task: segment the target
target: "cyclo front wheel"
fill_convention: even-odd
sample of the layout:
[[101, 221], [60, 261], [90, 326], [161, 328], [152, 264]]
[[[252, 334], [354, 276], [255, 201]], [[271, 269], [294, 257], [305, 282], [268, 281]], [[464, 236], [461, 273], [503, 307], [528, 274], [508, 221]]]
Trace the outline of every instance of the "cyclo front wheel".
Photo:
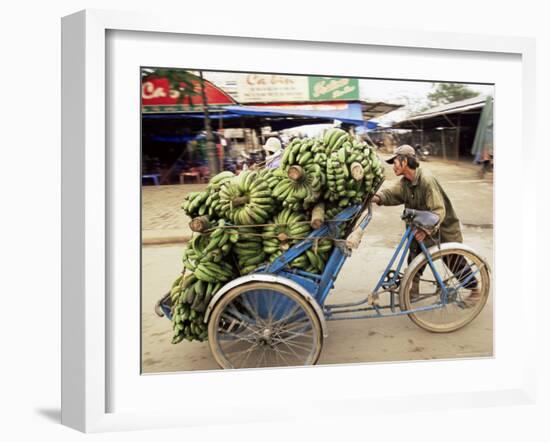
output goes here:
[[224, 295], [214, 308], [208, 322], [208, 332], [210, 349], [218, 365], [223, 368], [242, 368], [315, 365], [320, 355], [323, 342], [323, 336], [320, 320], [312, 306], [297, 292], [282, 284], [263, 282], [256, 282], [237, 286]]
[[[470, 248], [456, 244], [450, 247], [444, 244], [431, 255], [433, 269], [429, 264], [428, 259], [422, 253], [422, 258], [408, 269], [401, 285], [400, 294], [400, 307], [402, 311], [423, 308], [427, 310], [407, 314], [411, 320], [420, 327], [431, 332], [445, 333], [457, 330], [467, 325], [477, 317], [487, 302], [490, 287], [489, 265]], [[440, 277], [446, 289], [446, 296], [443, 292], [442, 287], [436, 276], [436, 272]]]

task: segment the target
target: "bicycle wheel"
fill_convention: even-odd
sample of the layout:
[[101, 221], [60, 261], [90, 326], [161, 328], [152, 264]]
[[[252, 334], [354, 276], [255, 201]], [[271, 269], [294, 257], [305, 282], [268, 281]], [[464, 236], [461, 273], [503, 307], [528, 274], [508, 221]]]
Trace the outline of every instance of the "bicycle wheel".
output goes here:
[[243, 368], [314, 365], [319, 358], [323, 342], [321, 323], [315, 311], [301, 295], [284, 285], [275, 283], [257, 282], [236, 287], [228, 292], [213, 309], [208, 325], [209, 346], [216, 361], [221, 368]]
[[[447, 290], [446, 300], [441, 287], [436, 278], [434, 270], [429, 266], [427, 258], [423, 256], [421, 260], [408, 269], [400, 288], [400, 307], [403, 311], [412, 309], [437, 307], [429, 310], [412, 313], [408, 315], [415, 324], [428, 331], [442, 333], [454, 331], [470, 323], [481, 311], [487, 302], [490, 286], [489, 269], [487, 263], [469, 248], [456, 245], [449, 247], [443, 246], [432, 255], [433, 266], [441, 278]], [[418, 281], [418, 291], [412, 290], [414, 281]]]

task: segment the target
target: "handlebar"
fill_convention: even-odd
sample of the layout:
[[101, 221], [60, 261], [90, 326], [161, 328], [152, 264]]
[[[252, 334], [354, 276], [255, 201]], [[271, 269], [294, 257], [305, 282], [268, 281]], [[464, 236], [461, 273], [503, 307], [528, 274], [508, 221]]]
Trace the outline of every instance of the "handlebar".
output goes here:
[[407, 224], [423, 230], [427, 232], [433, 231], [439, 222], [440, 220], [439, 216], [433, 212], [421, 210], [411, 209], [404, 209], [401, 217]]

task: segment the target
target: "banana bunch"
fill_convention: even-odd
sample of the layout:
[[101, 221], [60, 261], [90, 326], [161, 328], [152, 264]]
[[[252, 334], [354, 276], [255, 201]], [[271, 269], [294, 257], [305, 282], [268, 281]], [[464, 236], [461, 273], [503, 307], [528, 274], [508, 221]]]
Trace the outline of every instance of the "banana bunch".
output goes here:
[[229, 180], [235, 177], [235, 175], [230, 171], [224, 171], [216, 175], [209, 181], [208, 188], [209, 188], [216, 191], [220, 189], [223, 184], [224, 183]]
[[242, 225], [262, 224], [268, 219], [274, 207], [274, 203], [271, 190], [265, 180], [259, 178], [259, 172], [248, 170], [242, 172], [236, 177], [224, 183], [219, 190], [220, 204], [220, 208], [222, 215], [237, 224]]
[[222, 184], [236, 175], [229, 171], [224, 171], [214, 176], [210, 181], [205, 191], [199, 192], [191, 192], [184, 200], [181, 207], [189, 217], [201, 216], [208, 214], [211, 219], [215, 219], [220, 217], [220, 207], [221, 205], [218, 191]]
[[314, 159], [315, 154], [321, 146], [321, 141], [316, 139], [299, 139], [297, 138], [290, 143], [285, 149], [281, 161], [281, 166], [284, 170], [293, 165], [303, 166]]
[[334, 204], [330, 206], [327, 206], [326, 210], [325, 215], [327, 219], [331, 219], [335, 217], [342, 209], [336, 204], [335, 206]]
[[269, 256], [269, 261], [272, 262], [293, 245], [299, 242], [310, 233], [311, 228], [304, 213], [293, 211], [287, 207], [274, 217], [269, 226], [264, 227], [263, 232], [263, 252]]
[[204, 321], [204, 312], [210, 301], [216, 292], [224, 285], [220, 282], [216, 283], [206, 283], [198, 278], [193, 273], [184, 278], [183, 275], [177, 278], [173, 285], [171, 290], [172, 312], [173, 344], [179, 343], [184, 339], [191, 341], [195, 340], [202, 341], [207, 340], [207, 330]]
[[326, 131], [323, 137], [323, 142], [327, 155], [339, 150], [346, 141], [349, 141], [350, 136], [347, 132], [341, 129], [337, 128], [333, 128]]
[[281, 179], [273, 189], [272, 196], [280, 201], [283, 208], [288, 208], [295, 211], [300, 210], [307, 210], [320, 198], [322, 188], [325, 182], [325, 175], [321, 166], [312, 161], [300, 167], [298, 176], [287, 176]]
[[268, 186], [272, 191], [285, 175], [281, 168], [272, 169], [264, 168], [259, 170], [257, 179], [264, 181]]
[[185, 197], [181, 207], [189, 217], [201, 216], [206, 214], [213, 215], [219, 208], [219, 189], [224, 183], [235, 176], [231, 171], [224, 171], [214, 176], [210, 181], [205, 191], [201, 191], [191, 192]]
[[350, 181], [349, 178], [349, 171], [345, 162], [345, 157], [343, 162], [340, 160], [341, 156], [337, 151], [332, 152], [327, 160], [326, 173], [327, 184], [324, 196], [325, 199], [332, 202], [346, 197], [345, 191], [346, 189], [346, 182]]
[[[353, 204], [360, 204], [368, 194], [372, 192], [374, 188], [383, 177], [383, 170], [379, 159], [374, 149], [364, 142], [356, 141], [341, 129], [329, 129], [323, 137], [323, 143], [328, 154], [326, 165], [326, 187], [322, 198], [331, 203], [332, 210], [326, 214], [330, 217], [336, 214], [336, 210], [340, 210]], [[352, 171], [355, 167], [361, 170], [360, 178], [352, 178]]]
[[[327, 151], [325, 146], [322, 140], [316, 140], [316, 141], [311, 148], [311, 151], [313, 155], [313, 162], [319, 165], [322, 171], [324, 171], [326, 167], [326, 162], [328, 158]], [[324, 186], [324, 181], [323, 184]]]
[[191, 192], [185, 197], [181, 207], [189, 217], [201, 216], [206, 214], [208, 209], [204, 203], [205, 203], [209, 196], [209, 192], [205, 191], [199, 192]]
[[364, 152], [364, 156], [368, 157], [370, 168], [365, 175], [365, 181], [366, 191], [370, 192], [380, 183], [383, 178], [383, 167], [379, 158], [374, 149], [370, 148], [365, 148]]
[[312, 273], [322, 273], [324, 269], [325, 265], [329, 258], [333, 249], [333, 242], [329, 239], [324, 238], [315, 243], [311, 249], [306, 252], [306, 256], [310, 264], [305, 270]]
[[285, 150], [282, 158], [280, 167], [283, 171], [287, 171], [292, 166], [298, 166], [307, 168], [308, 165], [313, 163], [319, 165], [320, 167], [317, 173], [321, 173], [324, 167], [327, 157], [324, 146], [321, 140], [315, 139], [294, 139]]
[[[307, 272], [319, 274], [323, 272], [324, 269], [329, 256], [329, 252], [313, 251], [312, 249], [308, 249], [304, 254], [299, 256], [291, 262], [291, 266], [302, 269]], [[329, 245], [329, 251], [332, 247], [332, 245]]]
[[261, 229], [252, 227], [240, 227], [239, 229], [240, 240], [232, 247], [237, 260], [241, 276], [249, 273], [267, 260], [266, 254], [264, 253], [262, 243]]
[[185, 339], [189, 341], [197, 340], [201, 342], [207, 340], [208, 335], [206, 326], [202, 321], [202, 315], [198, 314], [196, 310], [191, 309], [190, 304], [176, 304], [172, 310], [173, 320], [172, 319], [173, 333], [172, 344], [177, 344]]
[[239, 235], [236, 229], [232, 229], [225, 224], [225, 220], [220, 219], [210, 234], [194, 234], [183, 254], [184, 268], [193, 272], [184, 278], [180, 276], [172, 285], [171, 294], [174, 337], [172, 342], [177, 343], [184, 339], [204, 341], [207, 331], [203, 324], [204, 312], [215, 293], [228, 281], [234, 279], [237, 275], [234, 269], [228, 262], [227, 258], [231, 252], [232, 248], [239, 240]]
[[233, 269], [227, 263], [225, 259], [239, 239], [239, 234], [236, 229], [226, 228], [224, 219], [219, 219], [218, 226], [211, 234], [194, 234], [184, 252], [182, 260], [185, 268], [194, 272], [198, 278], [207, 282], [212, 282], [217, 281], [217, 278], [223, 281], [231, 278], [233, 274]]

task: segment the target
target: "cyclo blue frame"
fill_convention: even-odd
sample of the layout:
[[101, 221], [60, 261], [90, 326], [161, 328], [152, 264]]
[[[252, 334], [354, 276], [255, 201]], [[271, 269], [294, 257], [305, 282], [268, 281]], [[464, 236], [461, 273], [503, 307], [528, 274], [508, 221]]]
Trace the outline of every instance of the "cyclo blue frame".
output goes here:
[[[399, 244], [371, 294], [376, 295], [382, 292], [390, 292], [390, 304], [382, 306], [374, 305], [366, 307], [360, 307], [368, 302], [368, 296], [356, 302], [343, 304], [325, 305], [325, 300], [332, 289], [341, 269], [351, 252], [345, 245], [345, 239], [338, 239], [322, 274], [315, 274], [288, 266], [292, 261], [314, 246], [316, 240], [326, 237], [337, 238], [337, 230], [342, 223], [352, 220], [364, 206], [356, 205], [345, 209], [332, 220], [326, 223], [320, 228], [314, 231], [306, 238], [288, 250], [269, 265], [258, 267], [253, 273], [265, 273], [274, 274], [290, 279], [303, 286], [316, 300], [323, 309], [326, 320], [347, 319], [356, 319], [404, 315], [417, 312], [437, 309], [445, 306], [447, 302], [448, 292], [446, 285], [434, 266], [431, 255], [423, 242], [419, 242], [422, 253], [426, 256], [429, 265], [441, 289], [441, 301], [433, 305], [406, 310], [396, 310], [397, 305], [395, 301], [397, 282], [403, 264], [411, 243], [414, 238], [414, 228], [408, 224]], [[158, 302], [158, 307], [168, 319], [172, 319], [168, 295]], [[365, 230], [372, 218], [372, 212], [369, 204], [367, 215], [359, 224], [360, 229]], [[466, 285], [475, 274], [471, 274], [461, 285]], [[391, 313], [382, 314], [382, 310], [391, 309]], [[357, 315], [358, 312], [371, 312], [365, 315]], [[396, 269], [392, 268], [399, 257]], [[347, 316], [343, 313], [356, 313]]]
[[[423, 242], [419, 242], [420, 248], [428, 260], [428, 264], [432, 270], [441, 289], [441, 302], [432, 305], [401, 311], [395, 311], [395, 287], [402, 267], [410, 245], [414, 237], [414, 228], [408, 224], [399, 244], [372, 292], [373, 295], [388, 291], [390, 292], [390, 304], [385, 306], [371, 306], [364, 308], [344, 308], [351, 307], [358, 307], [368, 302], [368, 297], [357, 302], [335, 305], [325, 305], [325, 300], [332, 289], [340, 271], [346, 260], [351, 254], [349, 249], [344, 245], [345, 238], [335, 242], [335, 246], [322, 274], [318, 275], [289, 267], [290, 262], [314, 246], [316, 239], [329, 236], [336, 237], [336, 230], [343, 223], [353, 218], [363, 206], [357, 205], [346, 209], [341, 212], [332, 220], [313, 232], [305, 239], [288, 250], [268, 266], [259, 267], [254, 273], [263, 273], [276, 274], [292, 280], [302, 285], [316, 300], [323, 308], [326, 319], [357, 319], [374, 317], [395, 316], [441, 308], [446, 304], [448, 292], [444, 282], [434, 266], [431, 255]], [[370, 206], [367, 215], [358, 227], [364, 231], [373, 217]], [[362, 315], [344, 316], [343, 313], [355, 313], [371, 311], [369, 315]], [[391, 309], [392, 313], [382, 314], [384, 309]], [[396, 269], [392, 268], [399, 257]]]

